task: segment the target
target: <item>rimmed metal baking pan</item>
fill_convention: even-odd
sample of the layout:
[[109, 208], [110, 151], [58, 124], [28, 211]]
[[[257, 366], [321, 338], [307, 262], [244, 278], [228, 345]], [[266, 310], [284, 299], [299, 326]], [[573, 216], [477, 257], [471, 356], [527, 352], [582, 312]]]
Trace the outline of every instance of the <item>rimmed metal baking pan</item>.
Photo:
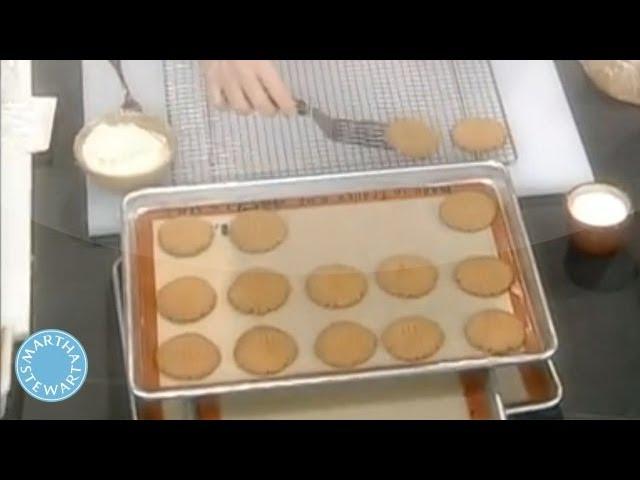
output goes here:
[[[495, 372], [493, 381], [498, 397], [489, 397], [496, 407], [490, 411], [498, 413], [496, 418], [500, 418], [501, 404], [506, 416], [543, 410], [557, 406], [561, 400], [563, 390], [555, 367], [551, 359], [544, 362], [529, 364], [521, 367], [515, 366], [501, 367]], [[130, 413], [133, 419], [157, 418], [202, 419], [211, 419], [226, 418], [222, 412], [221, 403], [216, 397], [209, 397], [180, 400], [185, 403], [180, 407], [174, 403], [169, 405], [158, 403], [148, 407], [142, 402], [137, 402], [133, 393], [129, 392]], [[126, 328], [123, 312], [122, 287], [122, 262], [119, 258], [114, 264], [112, 270], [112, 284], [123, 354], [127, 351]]]
[[544, 361], [546, 362], [500, 368], [495, 371], [496, 386], [502, 397], [507, 415], [515, 415], [535, 412], [553, 408], [560, 404], [563, 396], [563, 387], [556, 368], [552, 360]]
[[[146, 399], [190, 397], [256, 389], [427, 373], [439, 373], [504, 366], [546, 360], [554, 353], [557, 347], [557, 339], [514, 190], [505, 167], [496, 162], [421, 167], [392, 171], [386, 171], [187, 187], [173, 187], [145, 190], [127, 196], [123, 203], [123, 224], [122, 244], [124, 264], [125, 311], [128, 335], [128, 379], [135, 394]], [[525, 324], [527, 339], [523, 351], [510, 355], [434, 359], [431, 363], [375, 366], [355, 371], [325, 371], [286, 373], [276, 377], [215, 381], [205, 384], [161, 385], [154, 358], [158, 345], [156, 320], [157, 312], [146, 304], [148, 298], [156, 298], [153, 273], [146, 270], [153, 261], [153, 219], [162, 218], [167, 212], [200, 214], [212, 211], [234, 212], [246, 207], [267, 205], [273, 208], [300, 208], [344, 201], [353, 203], [441, 195], [454, 190], [480, 187], [494, 192], [500, 206], [499, 214], [492, 227], [500, 255], [512, 264], [517, 278], [508, 295], [515, 309]]]
[[[374, 420], [378, 419], [453, 420], [506, 420], [506, 408], [496, 388], [496, 376], [480, 371], [439, 375], [435, 379], [420, 377], [379, 381], [362, 390], [361, 385], [319, 385], [306, 389], [291, 389], [253, 392], [249, 398], [243, 393], [195, 398], [145, 401], [137, 398], [129, 391], [129, 403], [131, 418], [135, 420], [164, 420], [284, 419], [359, 419]], [[121, 260], [117, 260], [112, 268], [112, 281], [123, 351], [127, 349], [126, 334], [122, 303]]]

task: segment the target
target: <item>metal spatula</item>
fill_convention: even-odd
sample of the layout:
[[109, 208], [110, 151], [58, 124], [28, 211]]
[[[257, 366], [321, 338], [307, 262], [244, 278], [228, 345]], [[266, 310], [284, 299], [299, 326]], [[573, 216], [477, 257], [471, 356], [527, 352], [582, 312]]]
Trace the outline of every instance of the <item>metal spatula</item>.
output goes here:
[[355, 144], [367, 147], [391, 149], [386, 140], [385, 135], [388, 125], [381, 122], [352, 120], [333, 118], [323, 112], [315, 107], [311, 107], [305, 102], [301, 100], [297, 100], [297, 110], [300, 115], [310, 115], [326, 137], [334, 141], [349, 144]]

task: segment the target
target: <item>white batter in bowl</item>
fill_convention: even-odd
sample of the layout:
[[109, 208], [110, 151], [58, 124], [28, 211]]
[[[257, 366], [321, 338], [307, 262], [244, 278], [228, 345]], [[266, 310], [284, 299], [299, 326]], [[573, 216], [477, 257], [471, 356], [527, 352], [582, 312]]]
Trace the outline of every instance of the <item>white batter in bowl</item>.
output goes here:
[[119, 113], [107, 115], [85, 126], [77, 135], [74, 144], [74, 154], [81, 168], [98, 184], [111, 190], [128, 191], [160, 184], [164, 182], [175, 150], [175, 137], [167, 125], [159, 119], [140, 113], [129, 111], [123, 111]]

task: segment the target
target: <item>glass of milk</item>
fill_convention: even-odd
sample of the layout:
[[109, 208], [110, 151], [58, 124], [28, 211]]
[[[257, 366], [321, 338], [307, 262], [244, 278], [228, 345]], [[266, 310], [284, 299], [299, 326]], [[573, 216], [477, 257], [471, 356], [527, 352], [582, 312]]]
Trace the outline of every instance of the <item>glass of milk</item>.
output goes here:
[[633, 213], [632, 203], [628, 195], [617, 187], [604, 183], [590, 183], [577, 186], [567, 194], [566, 201], [571, 230], [571, 240], [574, 246], [586, 253], [593, 255], [611, 255], [623, 248], [628, 240]]

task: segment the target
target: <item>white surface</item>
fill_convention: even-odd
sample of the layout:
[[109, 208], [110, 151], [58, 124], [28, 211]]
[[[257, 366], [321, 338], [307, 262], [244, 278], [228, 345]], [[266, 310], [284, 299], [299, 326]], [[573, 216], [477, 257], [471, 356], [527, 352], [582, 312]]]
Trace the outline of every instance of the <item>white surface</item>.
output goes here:
[[[2, 60], [1, 101], [3, 135], [1, 143], [0, 164], [1, 171], [0, 200], [0, 249], [0, 287], [1, 297], [0, 321], [3, 326], [11, 326], [16, 339], [27, 337], [30, 329], [31, 234], [32, 160], [29, 150], [42, 144], [42, 138], [48, 135], [37, 135], [42, 129], [32, 128], [26, 119], [25, 112], [29, 112], [29, 103], [33, 100], [31, 96], [31, 60]], [[51, 118], [50, 101], [44, 101], [49, 106], [41, 110], [47, 118]], [[16, 133], [15, 137], [8, 137], [9, 132]]]
[[593, 175], [554, 63], [548, 60], [501, 60], [493, 61], [494, 71], [516, 146], [518, 159], [511, 169], [512, 176], [518, 195], [522, 197], [567, 192], [577, 184], [592, 181]]
[[48, 97], [32, 97], [23, 101], [8, 100], [3, 102], [2, 121], [2, 139], [31, 153], [43, 152], [49, 149], [56, 106], [58, 98]]
[[1, 273], [0, 284], [1, 300], [0, 317], [3, 325], [11, 325], [17, 337], [26, 337], [30, 329], [31, 236], [31, 206], [32, 176], [31, 155], [24, 150], [10, 146], [3, 142], [1, 156], [1, 177], [0, 196], [1, 206], [0, 247]]
[[0, 419], [4, 416], [6, 408], [7, 397], [10, 391], [12, 374], [13, 338], [12, 332], [10, 326], [4, 326], [0, 328]]
[[[517, 149], [519, 158], [512, 168], [513, 179], [520, 197], [565, 192], [577, 184], [593, 180], [593, 175], [554, 65], [552, 61], [523, 61], [501, 60], [493, 62], [495, 73]], [[86, 120], [118, 108], [122, 96], [118, 82], [106, 61], [83, 61], [84, 101]], [[124, 61], [124, 66], [134, 93], [149, 113], [165, 114], [163, 73], [161, 61], [132, 61]], [[89, 183], [87, 191], [88, 199], [89, 233], [94, 236], [120, 233], [119, 211], [121, 196], [106, 192]]]
[[26, 337], [30, 330], [31, 265], [31, 217], [32, 163], [31, 152], [47, 150], [49, 144], [56, 101], [50, 98], [35, 99], [31, 95], [31, 60], [2, 60], [0, 102], [2, 134], [0, 141], [0, 332], [0, 417], [4, 415], [6, 400], [11, 384], [12, 348], [14, 341]]

